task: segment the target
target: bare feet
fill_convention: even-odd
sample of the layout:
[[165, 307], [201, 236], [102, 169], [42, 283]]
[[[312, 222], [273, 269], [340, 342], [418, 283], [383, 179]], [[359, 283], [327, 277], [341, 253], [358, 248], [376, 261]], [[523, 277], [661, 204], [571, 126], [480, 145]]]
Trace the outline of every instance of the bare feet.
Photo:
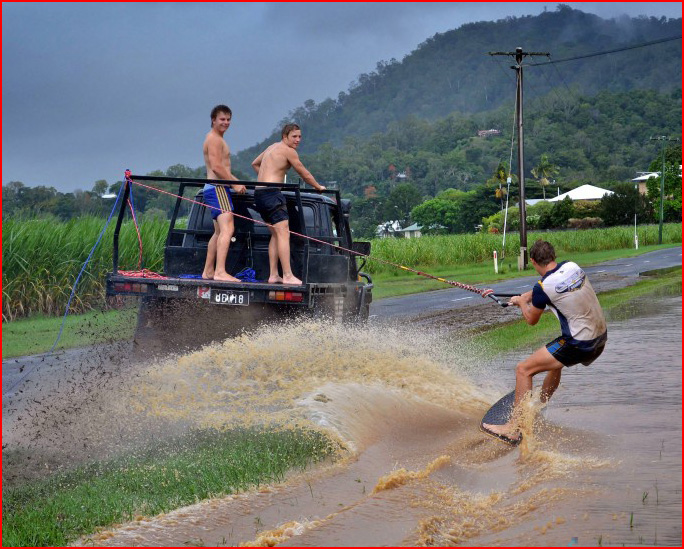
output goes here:
[[275, 284], [284, 282], [283, 281], [283, 280], [280, 276], [276, 275], [277, 276], [270, 276], [268, 280], [269, 285], [270, 284]]
[[202, 274], [202, 279], [205, 279], [210, 280], [214, 279], [214, 274], [212, 271], [210, 275], [207, 271], [204, 271]]
[[294, 276], [295, 275], [289, 274], [291, 275], [284, 275], [282, 280], [283, 284], [294, 285], [301, 285], [302, 281]]
[[215, 274], [213, 278], [213, 279], [217, 281], [236, 282], [240, 282], [242, 281], [234, 277], [227, 273], [224, 274]]

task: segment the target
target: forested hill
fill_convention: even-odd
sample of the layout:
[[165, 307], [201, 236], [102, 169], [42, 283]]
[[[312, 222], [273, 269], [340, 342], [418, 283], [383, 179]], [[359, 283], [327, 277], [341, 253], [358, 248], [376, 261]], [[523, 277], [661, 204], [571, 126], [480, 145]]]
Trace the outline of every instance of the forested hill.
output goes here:
[[[427, 120], [441, 119], [452, 113], [480, 113], [494, 110], [513, 101], [515, 89], [515, 71], [509, 69], [514, 60], [507, 56], [489, 56], [488, 52], [510, 52], [519, 46], [530, 52], [548, 52], [555, 63], [537, 66], [532, 65], [549, 61], [544, 57], [530, 57], [525, 60], [525, 101], [543, 96], [558, 87], [587, 96], [603, 91], [616, 92], [645, 88], [667, 93], [681, 85], [681, 40], [672, 40], [652, 45], [595, 56], [589, 54], [620, 49], [681, 35], [681, 20], [649, 17], [606, 19], [561, 5], [556, 11], [545, 12], [537, 16], [511, 17], [491, 22], [470, 23], [428, 39], [402, 60], [379, 61], [375, 72], [360, 75], [347, 92], [341, 92], [336, 99], [329, 98], [317, 104], [310, 99], [282, 120], [298, 122], [303, 128], [304, 138], [300, 153], [313, 153], [325, 142], [339, 147], [347, 137], [367, 137], [386, 130], [391, 123], [403, 120], [410, 115]], [[261, 143], [236, 155], [235, 166], [250, 174], [249, 162], [268, 144], [280, 138], [275, 132]], [[564, 59], [586, 56], [569, 62]]]

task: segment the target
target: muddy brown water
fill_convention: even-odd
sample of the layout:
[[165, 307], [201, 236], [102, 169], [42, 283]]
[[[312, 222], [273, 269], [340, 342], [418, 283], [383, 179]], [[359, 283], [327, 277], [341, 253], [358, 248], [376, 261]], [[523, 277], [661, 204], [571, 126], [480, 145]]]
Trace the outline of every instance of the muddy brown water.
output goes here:
[[681, 296], [648, 296], [618, 310], [609, 320], [609, 342], [605, 354], [593, 365], [565, 370], [560, 388], [547, 408], [539, 412], [523, 446], [513, 449], [478, 432], [477, 425], [488, 405], [513, 386], [513, 364], [524, 355], [513, 353], [486, 364], [477, 360], [478, 350], [445, 344], [443, 334], [388, 326], [350, 333], [313, 322], [269, 331], [154, 365], [141, 378], [135, 398], [141, 414], [154, 414], [169, 422], [216, 426], [237, 420], [248, 423], [271, 413], [280, 422], [307, 420], [342, 440], [347, 450], [338, 463], [291, 476], [287, 482], [228, 497], [207, 501], [156, 517], [147, 517], [80, 541], [85, 545], [119, 546], [258, 545], [320, 546], [401, 545], [538, 546], [682, 545], [681, 480]]
[[[179, 432], [190, 428], [252, 425], [266, 420], [285, 425], [306, 422], [339, 439], [346, 448], [337, 463], [294, 474], [283, 483], [208, 501], [106, 530], [78, 543], [105, 546], [186, 546], [287, 545], [291, 546], [428, 545], [514, 546], [681, 545], [681, 295], [642, 297], [614, 312], [610, 319], [608, 350], [593, 366], [568, 368], [550, 405], [536, 415], [522, 446], [514, 449], [480, 433], [476, 426], [489, 405], [513, 387], [513, 366], [523, 355], [515, 352], [485, 363], [479, 357], [484, 340], [465, 347], [454, 334], [430, 325], [377, 324], [368, 329], [343, 329], [318, 322], [283, 325], [182, 356], [130, 368], [131, 379], [89, 384], [88, 390], [70, 385], [64, 399], [44, 399], [45, 420], [3, 424], [3, 442], [36, 458], [50, 451], [69, 455], [87, 439], [87, 457], [104, 457], [124, 441]], [[44, 415], [27, 408], [36, 418]]]

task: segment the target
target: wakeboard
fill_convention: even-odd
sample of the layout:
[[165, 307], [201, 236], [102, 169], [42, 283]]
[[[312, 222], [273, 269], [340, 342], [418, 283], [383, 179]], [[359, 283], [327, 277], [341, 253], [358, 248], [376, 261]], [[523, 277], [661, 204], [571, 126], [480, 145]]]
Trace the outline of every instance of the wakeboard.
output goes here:
[[516, 439], [500, 434], [495, 433], [485, 428], [483, 424], [498, 425], [505, 425], [510, 419], [513, 411], [515, 399], [515, 390], [503, 397], [494, 404], [486, 413], [481, 421], [480, 428], [481, 431], [502, 441], [512, 446], [517, 446], [522, 441], [522, 434]]

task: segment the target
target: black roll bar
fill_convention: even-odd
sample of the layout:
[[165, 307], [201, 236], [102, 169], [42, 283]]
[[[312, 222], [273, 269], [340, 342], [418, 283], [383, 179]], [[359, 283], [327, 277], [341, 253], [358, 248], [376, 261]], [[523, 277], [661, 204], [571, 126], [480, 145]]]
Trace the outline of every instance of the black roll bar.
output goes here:
[[[174, 226], [178, 215], [185, 188], [189, 186], [194, 187], [203, 186], [208, 183], [214, 185], [243, 185], [252, 189], [257, 186], [274, 187], [295, 193], [300, 227], [304, 236], [308, 236], [305, 224], [301, 195], [300, 183], [295, 184], [246, 181], [236, 181], [217, 179], [182, 177], [132, 175], [128, 176], [131, 180], [154, 182], [179, 183], [178, 195], [170, 223], [170, 227]], [[131, 192], [131, 183], [124, 181], [125, 188], [122, 202], [117, 219], [113, 242], [113, 273], [115, 276], [118, 272], [119, 244], [119, 236], [125, 210], [125, 206]], [[305, 238], [304, 248], [303, 275], [303, 283], [306, 284], [308, 280], [308, 269], [310, 245], [310, 240]], [[317, 193], [334, 194], [337, 204], [341, 205], [339, 190], [326, 189]], [[171, 230], [167, 233], [166, 246], [170, 246]], [[351, 235], [345, 235], [349, 240]], [[342, 226], [341, 222], [338, 226]]]
[[128, 200], [130, 193], [130, 183], [126, 181], [123, 183], [125, 186], [123, 197], [118, 215], [113, 238], [113, 274], [118, 275], [119, 240], [119, 236], [125, 210], [125, 206]]

